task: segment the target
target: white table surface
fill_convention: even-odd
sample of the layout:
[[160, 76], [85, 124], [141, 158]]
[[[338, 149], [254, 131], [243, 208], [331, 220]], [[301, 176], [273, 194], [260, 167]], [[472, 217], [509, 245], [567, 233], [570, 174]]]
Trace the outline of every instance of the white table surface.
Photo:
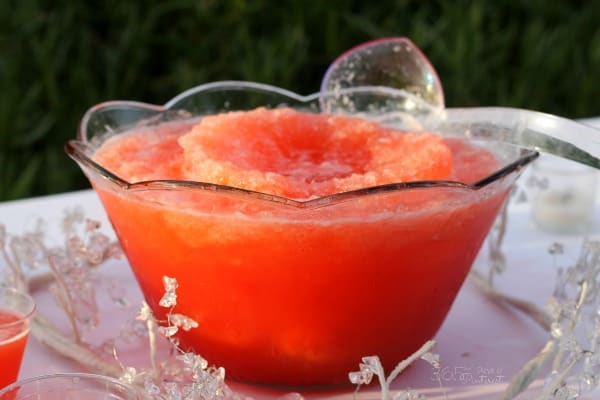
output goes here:
[[[418, 389], [430, 399], [458, 399], [483, 400], [496, 398], [517, 370], [545, 344], [549, 335], [519, 312], [491, 301], [467, 281], [461, 290], [444, 324], [436, 337], [438, 343], [434, 351], [439, 354], [446, 373], [442, 379], [443, 389], [436, 381], [431, 367], [423, 361], [417, 362], [398, 378], [393, 387]], [[552, 293], [556, 271], [547, 249], [550, 244], [557, 240], [556, 236], [541, 231], [531, 222], [529, 204], [512, 206], [506, 245], [509, 269], [497, 282], [499, 287], [523, 298], [542, 304]], [[98, 198], [92, 190], [0, 203], [0, 223], [5, 225], [9, 233], [18, 234], [33, 228], [40, 217], [46, 221], [49, 239], [58, 241], [62, 237], [58, 228], [64, 210], [69, 207], [80, 206], [87, 217], [101, 221], [107, 234], [114, 236]], [[20, 374], [21, 378], [56, 372], [82, 371], [80, 366], [55, 354], [30, 338]], [[112, 262], [98, 271], [107, 279], [122, 281], [133, 304], [141, 300], [141, 295], [125, 261]], [[257, 398], [276, 398], [287, 391], [241, 385], [232, 382], [234, 387]], [[329, 391], [307, 392], [302, 394], [307, 398], [352, 399], [352, 388]], [[37, 298], [43, 312], [60, 317], [59, 312], [47, 293], [43, 293]], [[101, 330], [107, 331], [107, 324], [114, 328], [116, 322], [134, 316], [137, 309], [135, 304], [117, 319], [109, 312], [109, 322], [101, 323]], [[576, 252], [581, 239], [568, 236], [561, 236], [557, 239], [567, 244], [567, 249]], [[376, 399], [378, 387], [372, 386], [361, 390], [359, 398]], [[600, 217], [595, 214], [592, 236], [600, 236]], [[485, 269], [485, 254], [481, 254], [474, 267]], [[465, 373], [480, 379], [476, 382], [465, 382]], [[600, 126], [600, 118], [585, 121]], [[132, 363], [144, 363], [131, 355]], [[533, 388], [541, 386], [539, 381], [534, 383]]]

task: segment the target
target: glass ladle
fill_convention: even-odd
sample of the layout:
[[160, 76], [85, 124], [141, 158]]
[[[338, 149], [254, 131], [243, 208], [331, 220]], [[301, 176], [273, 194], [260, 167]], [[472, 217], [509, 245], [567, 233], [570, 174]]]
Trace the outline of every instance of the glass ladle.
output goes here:
[[[360, 104], [350, 104], [345, 96], [330, 96], [331, 92], [343, 93], [345, 89], [360, 87], [384, 90], [401, 90], [413, 96], [412, 101], [403, 100], [395, 104], [385, 103], [387, 113], [390, 109], [415, 115], [414, 109], [419, 109], [420, 121], [424, 128], [434, 130], [443, 123], [446, 129], [454, 123], [458, 127], [455, 135], [497, 140], [534, 150], [552, 154], [600, 169], [600, 131], [590, 126], [549, 114], [516, 108], [500, 107], [444, 108], [444, 97], [442, 85], [433, 66], [420, 50], [407, 38], [398, 37], [374, 40], [357, 46], [345, 52], [332, 63], [322, 81], [321, 92], [328, 100], [323, 105], [327, 111], [373, 112]], [[470, 129], [463, 129], [466, 123]]]

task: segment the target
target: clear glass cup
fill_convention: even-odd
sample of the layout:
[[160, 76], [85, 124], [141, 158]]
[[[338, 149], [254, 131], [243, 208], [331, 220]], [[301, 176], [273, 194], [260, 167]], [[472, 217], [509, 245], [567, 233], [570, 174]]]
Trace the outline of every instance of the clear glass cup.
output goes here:
[[29, 333], [30, 325], [30, 320], [35, 310], [35, 303], [32, 297], [25, 293], [13, 288], [5, 287], [0, 287], [0, 363], [3, 365], [0, 369], [0, 387], [3, 387], [13, 382], [17, 379], [24, 353]]
[[549, 155], [544, 155], [533, 164], [530, 179], [533, 185], [532, 217], [538, 227], [546, 231], [556, 233], [588, 233], [592, 228], [596, 199], [598, 170], [590, 167], [557, 157]]
[[82, 373], [60, 373], [29, 378], [18, 381], [0, 390], [0, 399], [5, 400], [77, 400], [81, 399], [92, 400], [134, 400], [143, 399], [142, 391], [135, 387], [106, 376]]

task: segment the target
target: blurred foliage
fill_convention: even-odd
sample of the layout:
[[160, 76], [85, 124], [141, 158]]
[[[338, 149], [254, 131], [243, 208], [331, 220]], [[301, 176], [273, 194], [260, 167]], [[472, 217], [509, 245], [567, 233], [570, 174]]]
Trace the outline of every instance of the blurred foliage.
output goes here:
[[318, 91], [321, 78], [330, 62], [343, 51], [361, 42], [385, 36], [408, 36], [419, 46], [437, 68], [444, 86], [448, 106], [500, 105], [535, 109], [573, 118], [600, 115], [600, 1], [525, 1], [430, 1], [390, 0], [375, 2], [343, 0], [336, 1], [150, 0], [144, 2], [69, 0], [42, 1], [32, 0], [2, 0], [0, 4], [0, 201], [78, 189], [88, 186], [77, 166], [63, 152], [64, 143], [75, 136], [79, 119], [90, 106], [109, 99], [128, 99], [160, 104], [184, 89], [209, 81], [235, 79], [270, 83], [304, 94]]

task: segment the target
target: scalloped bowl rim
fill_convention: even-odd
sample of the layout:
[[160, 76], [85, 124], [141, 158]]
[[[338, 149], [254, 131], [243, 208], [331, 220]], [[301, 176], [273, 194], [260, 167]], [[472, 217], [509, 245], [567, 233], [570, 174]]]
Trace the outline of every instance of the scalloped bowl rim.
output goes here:
[[66, 153], [78, 163], [89, 168], [122, 190], [131, 192], [145, 190], [171, 190], [175, 189], [209, 191], [257, 199], [301, 209], [310, 209], [338, 203], [369, 195], [415, 189], [438, 188], [448, 188], [469, 191], [476, 191], [520, 169], [537, 158], [540, 153], [527, 149], [520, 157], [472, 184], [449, 180], [430, 180], [393, 183], [362, 188], [304, 200], [298, 200], [261, 192], [230, 186], [199, 181], [179, 180], [153, 180], [134, 182], [128, 182], [97, 163], [85, 153], [88, 142], [87, 131], [90, 119], [94, 113], [110, 108], [135, 108], [154, 112], [158, 115], [170, 111], [177, 110], [176, 106], [182, 101], [202, 93], [219, 90], [250, 89], [262, 91], [287, 97], [300, 103], [308, 104], [317, 100], [322, 103], [324, 97], [361, 93], [372, 93], [388, 95], [394, 97], [408, 98], [431, 113], [442, 117], [445, 109], [439, 109], [410, 93], [403, 90], [380, 86], [365, 86], [343, 89], [325, 93], [319, 92], [304, 96], [278, 87], [260, 83], [243, 81], [219, 81], [200, 85], [189, 89], [172, 98], [164, 106], [134, 101], [109, 101], [100, 103], [90, 108], [85, 114], [80, 124], [77, 140], [69, 140], [65, 146]]

